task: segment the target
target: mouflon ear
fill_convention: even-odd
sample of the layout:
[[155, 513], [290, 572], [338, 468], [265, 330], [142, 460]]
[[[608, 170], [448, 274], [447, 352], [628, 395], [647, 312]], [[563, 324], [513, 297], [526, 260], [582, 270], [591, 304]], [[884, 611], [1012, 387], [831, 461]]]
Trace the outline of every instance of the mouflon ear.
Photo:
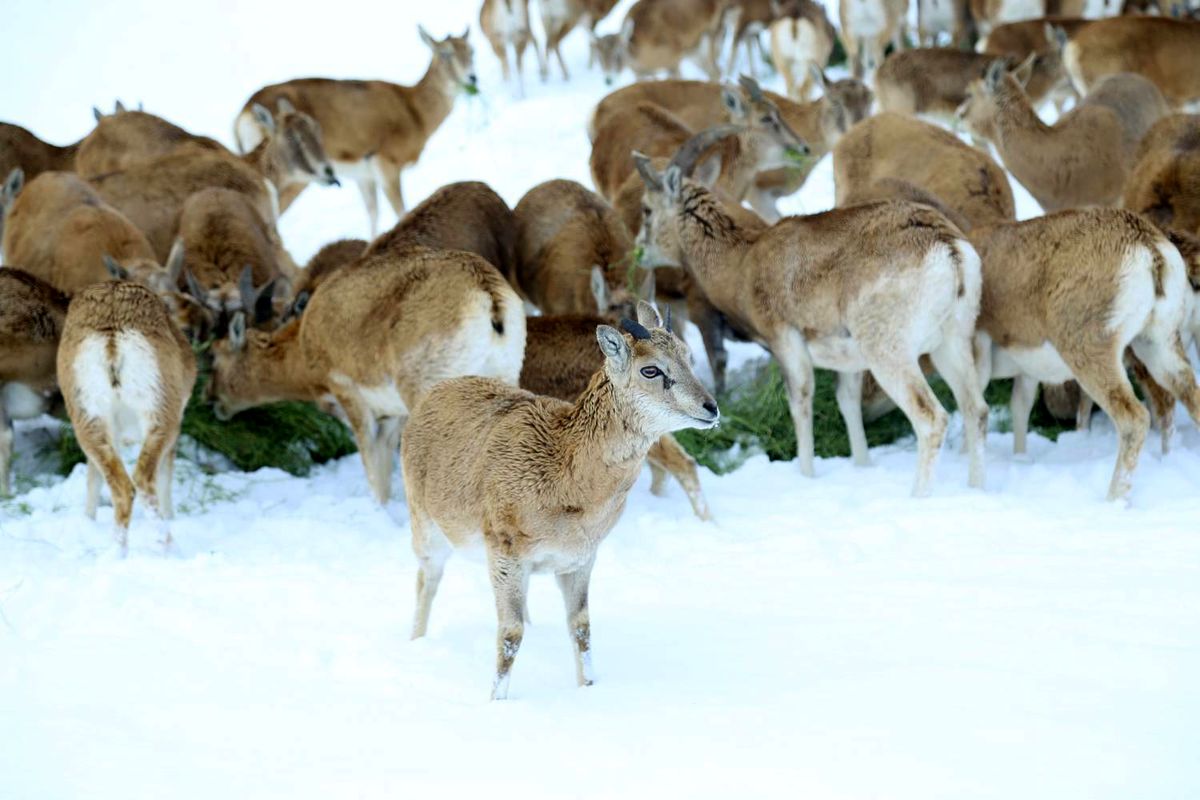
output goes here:
[[623, 371], [628, 368], [631, 357], [631, 352], [629, 344], [624, 335], [614, 328], [607, 325], [601, 325], [597, 327], [596, 335], [601, 350], [609, 364], [618, 371]]

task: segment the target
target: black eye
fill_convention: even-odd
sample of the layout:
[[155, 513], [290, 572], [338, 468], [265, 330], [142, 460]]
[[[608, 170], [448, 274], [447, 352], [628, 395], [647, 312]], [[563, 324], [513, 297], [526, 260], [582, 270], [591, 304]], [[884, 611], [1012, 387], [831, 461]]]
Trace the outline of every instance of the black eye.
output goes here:
[[643, 208], [643, 213], [644, 217], [649, 218], [651, 215], [651, 210], [649, 207], [645, 206]]
[[641, 368], [640, 372], [643, 377], [647, 379], [654, 379], [662, 375], [661, 370], [655, 366], [649, 366]]

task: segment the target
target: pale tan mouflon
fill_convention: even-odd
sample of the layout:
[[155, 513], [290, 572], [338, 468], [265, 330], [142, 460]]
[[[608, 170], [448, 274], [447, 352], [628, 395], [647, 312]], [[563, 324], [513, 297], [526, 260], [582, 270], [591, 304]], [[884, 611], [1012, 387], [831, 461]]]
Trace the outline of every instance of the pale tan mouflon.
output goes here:
[[37, 417], [48, 409], [50, 395], [57, 387], [55, 359], [68, 305], [68, 297], [47, 283], [20, 269], [10, 266], [0, 269], [0, 497], [10, 493], [10, 477], [14, 439], [12, 420]]
[[[149, 512], [162, 523], [165, 547], [171, 544], [165, 521], [172, 517], [171, 488], [176, 444], [184, 412], [197, 374], [192, 348], [171, 320], [161, 299], [148, 289], [135, 283], [116, 281], [90, 286], [72, 299], [65, 321], [57, 357], [57, 378], [75, 435], [87, 459], [87, 516], [95, 518], [101, 477], [106, 481], [113, 499], [116, 542], [123, 553], [127, 549], [129, 525], [135, 494], [140, 495]], [[120, 459], [120, 448], [136, 441], [142, 442], [131, 480]]]
[[370, 244], [367, 253], [372, 254], [421, 246], [437, 249], [460, 250], [477, 254], [485, 259], [504, 275], [509, 276], [514, 268], [514, 213], [494, 190], [484, 182], [464, 181], [445, 185], [436, 190], [393, 227]]
[[[603, 354], [596, 349], [595, 332], [599, 325], [616, 323], [615, 317], [590, 314], [535, 315], [527, 318], [527, 344], [519, 384], [521, 389], [573, 403], [586, 389], [593, 374], [603, 366]], [[712, 518], [701, 488], [696, 461], [682, 448], [672, 435], [666, 434], [651, 446], [647, 454], [647, 462], [652, 474], [651, 493], [657, 496], [664, 496], [667, 474], [673, 476], [686, 493], [696, 516], [704, 521]]]
[[473, 51], [464, 34], [437, 40], [419, 28], [421, 39], [434, 52], [429, 68], [416, 86], [405, 86], [379, 80], [297, 79], [259, 89], [244, 105], [235, 122], [235, 137], [242, 152], [252, 150], [265, 136], [253, 109], [256, 103], [266, 108], [277, 108], [281, 99], [318, 121], [325, 147], [337, 175], [357, 182], [366, 204], [372, 238], [378, 230], [377, 196], [379, 183], [396, 214], [402, 217], [406, 210], [401, 189], [401, 171], [418, 160], [426, 143], [452, 110], [455, 97], [462, 91], [476, 92], [477, 82], [473, 65]]
[[1124, 189], [1123, 204], [1125, 208], [1144, 214], [1161, 227], [1173, 229], [1200, 236], [1200, 115], [1170, 115], [1163, 118], [1145, 134], [1139, 145], [1134, 165]]
[[628, 278], [633, 268], [633, 245], [629, 234], [612, 208], [599, 196], [574, 181], [553, 180], [537, 185], [524, 195], [514, 210], [516, 257], [516, 269], [510, 280], [525, 299], [545, 314], [606, 314], [629, 302]]
[[1178, 109], [1200, 100], [1200, 25], [1193, 21], [1149, 16], [1123, 16], [1092, 22], [1076, 31], [1065, 45], [1063, 52], [1064, 65], [1077, 91], [1083, 96], [1090, 94], [1102, 78], [1122, 73], [1136, 73], [1154, 83], [1172, 107]]
[[875, 72], [882, 62], [887, 44], [899, 42], [901, 29], [904, 25], [908, 7], [907, 0], [840, 0], [839, 7], [840, 30], [852, 76], [871, 83]]
[[1046, 0], [969, 0], [969, 8], [978, 33], [982, 37], [987, 37], [994, 27], [1002, 24], [1046, 16]]
[[839, 371], [837, 396], [856, 464], [868, 463], [868, 451], [862, 422], [861, 393], [863, 371], [869, 370], [910, 419], [919, 443], [914, 495], [929, 493], [934, 463], [945, 433], [948, 418], [923, 376], [917, 359], [927, 353], [951, 388], [964, 417], [972, 486], [983, 486], [984, 475], [983, 449], [987, 411], [976, 377], [971, 341], [979, 302], [980, 274], [976, 252], [948, 220], [929, 206], [903, 202], [885, 202], [784, 219], [758, 234], [736, 225], [704, 187], [683, 177], [675, 165], [660, 174], [644, 159], [638, 166], [646, 182], [646, 218], [638, 239], [648, 264], [684, 264], [711, 302], [738, 328], [771, 350], [785, 377], [796, 434], [799, 463], [804, 475], [814, 475], [813, 426], [814, 366]]
[[730, 43], [729, 57], [724, 70], [724, 75], [731, 76], [738, 74], [739, 52], [744, 52], [749, 74], [757, 79], [759, 62], [768, 63], [767, 53], [762, 48], [761, 35], [779, 17], [783, 10], [777, 0], [725, 0], [718, 40], [718, 58], [725, 39]]
[[[720, 101], [725, 110], [724, 124], [737, 126], [736, 135], [723, 139], [719, 160], [721, 190], [735, 201], [748, 195], [759, 172], [788, 165], [808, 155], [808, 146], [787, 123], [777, 106], [751, 78], [742, 77], [739, 90], [728, 86], [721, 90]], [[590, 159], [593, 182], [602, 196], [612, 201], [626, 183], [636, 180], [631, 153], [635, 150], [654, 156], [670, 156], [693, 134], [674, 114], [652, 103], [643, 102], [630, 109], [624, 109], [606, 116], [603, 127], [597, 130]]]
[[720, 0], [637, 0], [627, 13], [620, 32], [595, 40], [595, 48], [607, 81], [610, 85], [627, 66], [640, 81], [665, 71], [672, 77], [679, 77], [680, 63], [686, 58], [694, 60], [712, 81], [719, 77], [717, 62], [717, 41], [721, 32], [724, 3]]
[[66, 294], [74, 294], [91, 285], [114, 278], [135, 280], [162, 294], [174, 290], [183, 262], [183, 251], [176, 247], [167, 255], [165, 268], [158, 260], [147, 238], [125, 215], [104, 201], [90, 185], [73, 173], [50, 171], [41, 173], [25, 187], [20, 186], [20, 174], [17, 170], [0, 193], [0, 206], [6, 219], [2, 242], [5, 263], [18, 265]]
[[1052, 126], [1041, 121], [1020, 84], [998, 64], [991, 65], [984, 78], [973, 82], [959, 114], [977, 141], [991, 141], [1007, 170], [1027, 189], [1047, 212], [1089, 205], [1118, 205], [1140, 137], [1169, 109], [1152, 83], [1134, 74], [1113, 75], [1096, 84], [1093, 92]]
[[[777, 8], [777, 17], [770, 23], [769, 30], [772, 59], [775, 68], [783, 75], [787, 96], [800, 101], [808, 101], [813, 91], [822, 84], [813, 77], [822, 74], [829, 61], [837, 35], [829, 20], [823, 5], [813, 0], [787, 0], [783, 3], [773, 0]], [[759, 41], [755, 35], [750, 41]]]
[[0, 122], [0, 180], [9, 175], [20, 167], [27, 181], [31, 181], [43, 171], [72, 171], [78, 143], [62, 146], [53, 145], [42, 140], [25, 128], [11, 123]]
[[[763, 219], [777, 220], [780, 215], [776, 206], [779, 199], [798, 191], [817, 162], [851, 126], [868, 115], [873, 98], [871, 91], [860, 81], [851, 78], [828, 83], [823, 74], [819, 76], [823, 94], [816, 101], [798, 102], [768, 91], [762, 92], [779, 110], [782, 119], [809, 147], [809, 158], [780, 169], [764, 171], [758, 175], [746, 199]], [[589, 119], [589, 137], [595, 142], [596, 132], [616, 114], [642, 103], [652, 103], [670, 112], [686, 131], [697, 131], [723, 124], [728, 120], [720, 86], [706, 82], [666, 80], [634, 84], [611, 93], [598, 104]], [[629, 191], [630, 211], [639, 212], [641, 187], [636, 181], [622, 188], [622, 194]], [[625, 204], [619, 199], [613, 203], [621, 212]]]
[[486, 375], [516, 386], [525, 347], [525, 316], [520, 299], [493, 266], [473, 253], [416, 247], [398, 252], [389, 251], [369, 256], [334, 272], [313, 293], [300, 317], [271, 332], [247, 330], [243, 315], [235, 315], [227, 338], [213, 344], [214, 370], [209, 388], [218, 418], [226, 418], [248, 407], [280, 400], [336, 400], [353, 431], [372, 492], [381, 505], [390, 497], [392, 467], [401, 430], [420, 398], [438, 381], [462, 375]]
[[530, 28], [529, 0], [483, 0], [479, 18], [480, 28], [500, 63], [504, 82], [509, 82], [511, 73], [507, 50], [511, 47], [514, 55], [516, 75], [520, 94], [524, 94], [523, 64], [525, 51], [531, 44], [538, 62], [539, 74], [544, 81], [547, 76], [547, 65]]
[[416, 408], [403, 436], [401, 456], [415, 551], [419, 564], [413, 638], [426, 635], [429, 612], [451, 549], [483, 542], [498, 613], [497, 659], [492, 698], [506, 698], [511, 668], [523, 637], [528, 579], [535, 572], [554, 572], [562, 591], [574, 650], [577, 683], [592, 684], [588, 584], [598, 545], [615, 525], [650, 448], [664, 435], [683, 428], [710, 428], [718, 423], [718, 406], [692, 373], [687, 346], [663, 326], [652, 306], [640, 304], [637, 323], [623, 322], [627, 334], [603, 324], [595, 334], [606, 361], [574, 404], [539, 396], [488, 378], [463, 377], [436, 385]]
[[1187, 270], [1178, 250], [1144, 218], [1125, 210], [1093, 208], [1060, 212], [1025, 221], [978, 229], [970, 234], [983, 262], [983, 289], [977, 336], [980, 374], [989, 378], [1014, 378], [1011, 404], [1015, 453], [1025, 453], [1028, 420], [1039, 382], [1062, 383], [1073, 378], [1111, 416], [1119, 434], [1119, 451], [1108, 494], [1110, 500], [1124, 498], [1131, 489], [1131, 478], [1149, 426], [1148, 414], [1132, 390], [1124, 367], [1127, 347], [1140, 359], [1156, 382], [1185, 404], [1192, 418], [1200, 422], [1200, 390], [1184, 355], [1180, 331], [1187, 321], [1193, 299]]
[[[951, 119], [965, 100], [970, 83], [984, 76], [996, 57], [948, 48], [902, 50], [888, 56], [876, 75], [876, 92], [882, 110], [915, 115], [919, 114]], [[1035, 108], [1040, 106], [1045, 98], [1063, 86], [1069, 85], [1057, 52], [1031, 54], [1020, 63], [1006, 57], [999, 60], [1016, 74]]]
[[257, 146], [243, 156], [236, 156], [214, 139], [196, 135], [160, 117], [141, 111], [129, 111], [101, 118], [92, 132], [80, 142], [75, 164], [76, 171], [83, 176], [101, 175], [125, 169], [138, 163], [183, 150], [213, 152], [240, 159], [260, 173], [276, 192], [280, 214], [309, 183], [338, 186], [339, 183], [323, 147], [320, 127], [311, 116], [296, 111], [286, 99], [280, 99], [275, 114], [261, 105], [251, 106], [254, 115], [265, 134]]
[[940, 34], [946, 34], [950, 41], [950, 46], [959, 49], [969, 46], [974, 22], [971, 16], [968, 0], [916, 0], [917, 10], [917, 25], [916, 46], [921, 47], [937, 47]]
[[[277, 316], [277, 310], [272, 304], [277, 298], [280, 309], [290, 302], [298, 270], [274, 226], [265, 220], [246, 196], [224, 188], [207, 188], [192, 194], [185, 202], [180, 214], [177, 244], [183, 248], [185, 269], [178, 283], [215, 315], [217, 332], [222, 335], [232, 315], [239, 311], [247, 311], [257, 325], [267, 324]], [[257, 308], [259, 292], [254, 294], [254, 305], [245, 306], [244, 277], [248, 273], [253, 287], [272, 286], [262, 309]]]
[[181, 213], [190, 196], [204, 189], [222, 188], [243, 194], [262, 218], [274, 226], [277, 214], [275, 193], [258, 171], [241, 160], [224, 153], [186, 147], [169, 154], [133, 164], [121, 171], [91, 177], [88, 181], [105, 201], [119, 210], [145, 234], [157, 258], [165, 259], [178, 234]]
[[871, 193], [873, 185], [883, 180], [902, 181], [930, 194], [966, 221], [965, 231], [972, 227], [1016, 220], [1014, 198], [1006, 174], [986, 153], [963, 142], [949, 131], [906, 115], [884, 112], [855, 125], [834, 147], [834, 177], [837, 206], [848, 206], [853, 198], [863, 199]]
[[[579, 25], [585, 27], [591, 40], [595, 38], [595, 26], [611, 12], [617, 0], [538, 0], [540, 15], [546, 39], [544, 43], [544, 57], [548, 69], [552, 53], [556, 58], [564, 80], [569, 80], [569, 74], [560, 50], [561, 43], [566, 36]], [[594, 48], [590, 53], [589, 67], [595, 62]]]

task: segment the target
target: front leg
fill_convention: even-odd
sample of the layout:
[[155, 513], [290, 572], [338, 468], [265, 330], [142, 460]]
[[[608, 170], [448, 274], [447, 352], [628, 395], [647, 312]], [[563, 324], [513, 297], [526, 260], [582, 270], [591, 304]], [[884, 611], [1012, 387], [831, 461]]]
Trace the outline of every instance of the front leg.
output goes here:
[[513, 556], [498, 552], [489, 544], [488, 553], [489, 571], [495, 597], [498, 621], [497, 646], [497, 662], [491, 697], [495, 701], [507, 698], [511, 667], [523, 639], [524, 618], [529, 566]]
[[813, 364], [805, 340], [796, 329], [787, 329], [773, 341], [770, 348], [777, 361], [786, 383], [790, 410], [795, 429], [797, 442], [797, 456], [802, 474], [808, 477], [814, 477], [813, 400], [815, 381]]
[[563, 597], [567, 618], [568, 631], [572, 639], [574, 652], [577, 682], [578, 686], [591, 686], [594, 682], [591, 659], [590, 640], [590, 621], [588, 607], [588, 591], [591, 570], [594, 562], [594, 558], [574, 572], [556, 574], [556, 578]]

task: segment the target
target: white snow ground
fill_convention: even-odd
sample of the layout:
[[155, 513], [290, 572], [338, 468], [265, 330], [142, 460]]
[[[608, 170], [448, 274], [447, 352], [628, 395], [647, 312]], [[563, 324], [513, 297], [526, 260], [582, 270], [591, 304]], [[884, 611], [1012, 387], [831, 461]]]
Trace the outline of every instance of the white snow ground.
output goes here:
[[[815, 481], [759, 456], [731, 476], [702, 476], [717, 523], [698, 523], [679, 489], [654, 499], [644, 475], [597, 563], [591, 595], [597, 685], [576, 689], [559, 599], [551, 581], [534, 580], [531, 626], [515, 667], [510, 701], [487, 703], [496, 632], [490, 588], [478, 558], [453, 559], [436, 603], [428, 638], [408, 641], [414, 577], [403, 502], [383, 512], [370, 501], [357, 456], [323, 467], [306, 480], [270, 470], [207, 476], [186, 460], [177, 469], [176, 557], [161, 556], [150, 523], [136, 510], [128, 561], [109, 555], [110, 508], [94, 523], [83, 517], [84, 470], [62, 480], [28, 454], [49, 423], [20, 424], [19, 495], [0, 504], [0, 797], [4, 800], [129, 797], [378, 798], [429, 788], [446, 798], [474, 790], [501, 797], [1188, 798], [1200, 797], [1200, 687], [1200, 432], [1184, 421], [1166, 458], [1152, 435], [1142, 456], [1130, 509], [1103, 502], [1117, 444], [1110, 425], [1098, 418], [1093, 432], [1032, 441], [1030, 458], [1013, 458], [1009, 434], [989, 435], [987, 490], [968, 491], [956, 436], [943, 455], [932, 499], [908, 498], [915, 455], [911, 442], [874, 450], [874, 467], [855, 470], [846, 459], [822, 460]], [[170, 5], [123, 1], [10, 4], [4, 11], [7, 73], [0, 114], [60, 143], [87, 133], [92, 103], [108, 107], [117, 96], [223, 140], [244, 97], [264, 83], [305, 73], [415, 81], [428, 58], [414, 31], [418, 19], [437, 35], [476, 21], [475, 3], [380, 4], [345, 0], [335, 7], [213, 2], [184, 13]], [[473, 31], [484, 97], [459, 106], [404, 182], [411, 204], [452, 179], [486, 179], [511, 202], [546, 177], [588, 178], [584, 116], [604, 91], [578, 32], [566, 44], [575, 82], [539, 84], [527, 64], [528, 98], [517, 103], [499, 83], [496, 61]], [[285, 239], [299, 260], [333, 237], [366, 234], [356, 189], [310, 189], [282, 221]], [[825, 162], [791, 210], [821, 210], [832, 200], [831, 171]], [[1037, 208], [1017, 187], [1026, 217]]]

